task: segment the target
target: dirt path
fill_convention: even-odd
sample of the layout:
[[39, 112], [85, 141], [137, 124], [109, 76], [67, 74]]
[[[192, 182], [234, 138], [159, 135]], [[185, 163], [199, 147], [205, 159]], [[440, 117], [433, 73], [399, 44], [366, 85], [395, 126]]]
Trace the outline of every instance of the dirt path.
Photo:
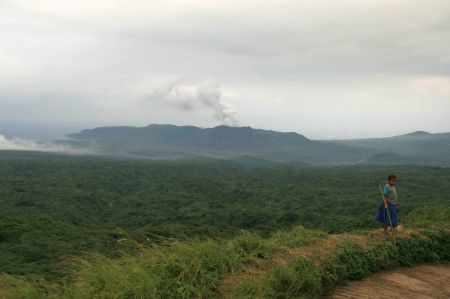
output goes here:
[[336, 299], [342, 299], [355, 298], [359, 299], [370, 298], [387, 298], [391, 299], [400, 298], [414, 299], [441, 298], [450, 298], [450, 265], [423, 265], [410, 268], [402, 268], [392, 271], [379, 273], [358, 281], [351, 282], [347, 285], [338, 288], [331, 294], [329, 298]]

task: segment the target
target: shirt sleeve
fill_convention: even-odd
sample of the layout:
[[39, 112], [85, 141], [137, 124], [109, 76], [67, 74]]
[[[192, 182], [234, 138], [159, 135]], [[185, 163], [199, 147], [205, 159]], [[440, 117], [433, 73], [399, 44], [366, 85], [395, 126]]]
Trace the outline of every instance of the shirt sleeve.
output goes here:
[[384, 191], [383, 192], [385, 196], [388, 196], [389, 195], [391, 191], [389, 186], [387, 184], [384, 188]]

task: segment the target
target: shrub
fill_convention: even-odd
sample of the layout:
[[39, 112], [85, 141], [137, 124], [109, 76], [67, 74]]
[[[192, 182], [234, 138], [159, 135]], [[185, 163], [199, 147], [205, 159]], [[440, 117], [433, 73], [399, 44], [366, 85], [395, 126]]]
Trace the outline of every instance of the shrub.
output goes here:
[[240, 235], [233, 239], [232, 243], [235, 251], [237, 251], [244, 260], [244, 261], [248, 262], [256, 258], [267, 258], [273, 255], [273, 253], [277, 248], [274, 247], [273, 243], [266, 239], [264, 239], [258, 234], [246, 231], [242, 231]]
[[377, 242], [370, 245], [366, 250], [365, 254], [367, 265], [368, 270], [373, 273], [378, 271], [392, 268], [398, 265], [397, 251], [396, 250], [392, 243], [384, 242]]
[[301, 289], [301, 284], [300, 282], [301, 278], [299, 274], [293, 267], [287, 266], [276, 266], [272, 271], [269, 279], [269, 283], [271, 288], [271, 297], [279, 299], [298, 297], [300, 293]]
[[298, 260], [292, 265], [293, 269], [297, 272], [301, 280], [300, 283], [301, 287], [300, 288], [301, 294], [305, 295], [309, 298], [319, 296], [321, 292], [321, 284], [322, 270], [317, 266], [310, 260], [303, 257]]

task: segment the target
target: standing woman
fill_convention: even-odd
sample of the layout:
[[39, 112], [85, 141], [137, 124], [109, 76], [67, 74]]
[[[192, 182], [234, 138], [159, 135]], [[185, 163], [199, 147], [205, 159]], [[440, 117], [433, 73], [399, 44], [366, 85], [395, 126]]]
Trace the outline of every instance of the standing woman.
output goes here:
[[396, 176], [392, 174], [388, 176], [388, 180], [383, 190], [383, 202], [380, 206], [376, 215], [376, 220], [384, 224], [384, 235], [387, 236], [388, 227], [391, 227], [392, 233], [395, 239], [395, 227], [397, 227], [397, 207], [398, 202], [397, 198], [396, 181], [397, 180]]

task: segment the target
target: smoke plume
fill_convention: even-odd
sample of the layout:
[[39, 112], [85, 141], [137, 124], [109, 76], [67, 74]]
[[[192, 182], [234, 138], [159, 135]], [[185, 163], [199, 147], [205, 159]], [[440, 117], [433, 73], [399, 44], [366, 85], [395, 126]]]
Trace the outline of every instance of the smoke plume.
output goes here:
[[181, 85], [176, 82], [172, 82], [156, 89], [148, 96], [148, 100], [162, 100], [171, 104], [183, 110], [207, 109], [213, 113], [213, 117], [222, 124], [232, 126], [237, 126], [239, 123], [235, 115], [235, 111], [227, 104], [222, 101], [222, 93], [219, 85], [211, 81], [208, 80], [198, 85]]

